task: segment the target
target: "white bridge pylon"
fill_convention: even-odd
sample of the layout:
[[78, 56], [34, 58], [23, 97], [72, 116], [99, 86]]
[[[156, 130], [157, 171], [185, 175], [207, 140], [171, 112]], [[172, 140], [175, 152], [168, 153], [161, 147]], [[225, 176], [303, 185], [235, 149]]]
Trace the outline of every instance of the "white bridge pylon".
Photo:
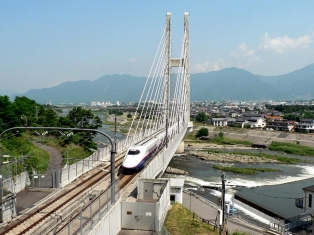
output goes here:
[[184, 33], [180, 58], [173, 58], [171, 54], [171, 13], [166, 13], [166, 26], [163, 33], [141, 96], [134, 116], [127, 136], [127, 141], [128, 145], [133, 145], [144, 139], [149, 137], [155, 133], [166, 129], [166, 124], [170, 135], [178, 134], [186, 125], [190, 120], [190, 64], [189, 41], [189, 13], [184, 13]]

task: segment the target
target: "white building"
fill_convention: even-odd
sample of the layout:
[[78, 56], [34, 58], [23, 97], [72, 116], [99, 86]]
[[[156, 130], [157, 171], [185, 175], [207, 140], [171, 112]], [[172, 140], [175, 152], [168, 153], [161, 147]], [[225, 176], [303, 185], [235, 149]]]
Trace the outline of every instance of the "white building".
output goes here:
[[212, 122], [214, 126], [227, 126], [228, 122], [228, 120], [227, 122], [228, 118], [212, 118]]
[[258, 117], [251, 117], [250, 120], [249, 118], [245, 124], [248, 125], [250, 125], [252, 129], [253, 128], [262, 128], [266, 127], [266, 120], [264, 118]]

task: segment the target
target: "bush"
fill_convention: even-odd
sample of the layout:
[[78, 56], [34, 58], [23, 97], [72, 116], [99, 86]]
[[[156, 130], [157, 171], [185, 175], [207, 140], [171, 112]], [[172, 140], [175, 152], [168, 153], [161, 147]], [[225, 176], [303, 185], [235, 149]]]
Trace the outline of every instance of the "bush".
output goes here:
[[197, 120], [195, 121], [202, 122], [207, 121], [208, 120], [208, 116], [203, 112], [201, 112], [197, 114], [195, 118]]
[[197, 132], [196, 137], [208, 136], [208, 129], [206, 128], [202, 128]]
[[222, 132], [220, 132], [219, 135], [220, 138], [223, 138], [224, 137], [224, 133]]

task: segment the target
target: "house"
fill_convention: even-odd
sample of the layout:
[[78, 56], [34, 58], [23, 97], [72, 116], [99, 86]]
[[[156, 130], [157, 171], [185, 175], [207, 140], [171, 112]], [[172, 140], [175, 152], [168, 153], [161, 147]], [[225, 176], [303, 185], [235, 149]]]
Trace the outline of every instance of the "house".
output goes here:
[[312, 214], [313, 216], [314, 212], [314, 185], [310, 186], [309, 186], [302, 189], [304, 192], [303, 210], [303, 212]]
[[304, 230], [297, 234], [308, 235], [312, 234], [313, 228], [313, 219], [311, 215], [313, 215], [314, 213], [314, 185], [303, 188], [304, 193], [304, 197], [298, 198], [295, 199], [295, 205], [298, 207], [303, 209], [304, 214], [300, 215], [299, 214], [300, 219], [299, 224], [302, 225], [302, 229]]
[[213, 125], [216, 126], [227, 126], [228, 122], [228, 120], [227, 122], [228, 118], [212, 118], [211, 120]]
[[302, 123], [296, 124], [295, 130], [298, 132], [305, 133], [314, 133], [314, 124], [313, 122], [310, 124], [306, 123]]
[[262, 115], [258, 114], [243, 114], [243, 116], [237, 117], [235, 122], [234, 123], [235, 126], [243, 127], [246, 126], [250, 128], [260, 128], [260, 129], [265, 127], [266, 126], [266, 122]]
[[237, 111], [230, 111], [229, 114], [230, 117], [234, 118], [240, 115], [238, 113]]
[[283, 117], [281, 116], [273, 116], [275, 115], [271, 116], [266, 116], [268, 115], [265, 116], [266, 120], [271, 121], [282, 121], [283, 119]]
[[250, 128], [259, 128], [261, 129], [266, 127], [266, 120], [264, 118], [260, 117], [251, 117], [250, 120], [249, 118], [245, 124], [246, 125], [250, 125]]
[[314, 120], [312, 119], [300, 119], [300, 124], [305, 124], [303, 123], [312, 124], [314, 123]]
[[272, 130], [283, 131], [289, 132], [290, 131], [294, 130], [295, 127], [297, 123], [298, 122], [285, 120], [278, 121], [274, 121], [268, 120], [266, 123], [266, 128], [268, 128]]

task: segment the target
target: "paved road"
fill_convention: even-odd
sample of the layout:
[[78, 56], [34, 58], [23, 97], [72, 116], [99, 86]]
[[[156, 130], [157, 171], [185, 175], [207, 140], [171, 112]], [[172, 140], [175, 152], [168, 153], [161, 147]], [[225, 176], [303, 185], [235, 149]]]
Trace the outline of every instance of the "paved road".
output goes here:
[[[186, 208], [190, 209], [194, 212], [199, 216], [205, 219], [209, 220], [214, 223], [217, 215], [217, 209], [203, 201], [193, 196], [187, 195], [189, 194], [184, 193], [183, 196], [183, 204]], [[229, 233], [234, 233], [232, 232], [240, 231], [247, 232], [251, 234], [262, 235], [266, 234], [270, 235], [267, 232], [257, 227], [247, 224], [236, 218], [235, 218], [227, 220], [227, 224]]]

